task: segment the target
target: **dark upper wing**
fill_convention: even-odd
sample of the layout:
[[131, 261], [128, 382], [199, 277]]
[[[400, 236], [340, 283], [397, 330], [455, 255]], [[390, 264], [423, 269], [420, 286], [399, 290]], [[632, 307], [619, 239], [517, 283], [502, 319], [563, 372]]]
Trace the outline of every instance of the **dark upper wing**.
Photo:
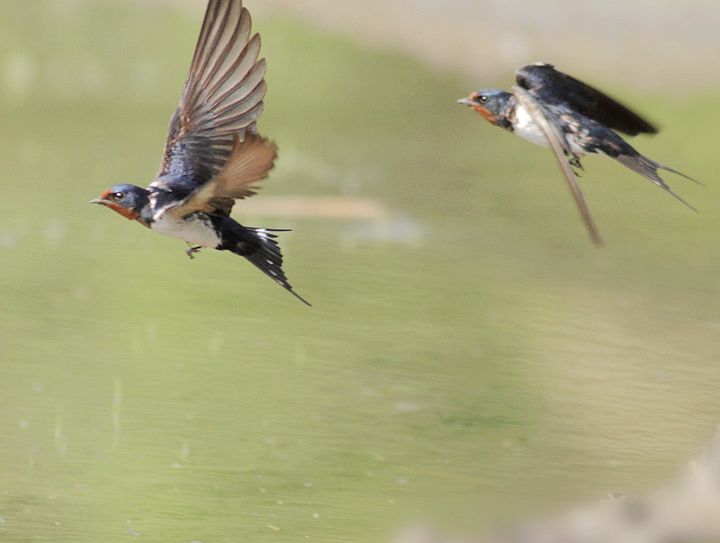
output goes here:
[[225, 169], [239, 142], [243, 142], [247, 134], [255, 133], [255, 124], [263, 109], [263, 101], [266, 91], [264, 59], [258, 60], [261, 41], [258, 34], [251, 35], [251, 16], [242, 5], [242, 0], [210, 0], [187, 80], [177, 109], [172, 117], [163, 159], [157, 178], [149, 187], [161, 190], [167, 188], [168, 180], [184, 178], [201, 186]]
[[208, 181], [198, 187], [180, 202], [176, 201], [167, 208], [168, 213], [177, 217], [183, 217], [190, 213], [201, 211], [229, 215], [236, 199], [243, 199], [256, 194], [256, 183], [266, 178], [272, 168], [277, 157], [277, 148], [274, 143], [256, 134], [248, 133], [242, 141], [236, 136], [233, 150], [224, 168]]
[[570, 108], [615, 130], [631, 135], [636, 135], [640, 133], [657, 133], [657, 128], [623, 105], [596, 89], [572, 77], [557, 70], [550, 64], [538, 63], [525, 66], [516, 70], [516, 80], [519, 86], [525, 89], [536, 98], [545, 103], [556, 104], [562, 103], [567, 104]]
[[540, 127], [548, 141], [574, 198], [583, 220], [593, 242], [597, 246], [603, 245], [602, 239], [591, 215], [583, 194], [576, 177], [565, 155], [573, 155], [570, 147], [562, 132], [561, 128], [545, 110], [543, 106], [528, 91], [514, 86], [513, 93], [519, 104], [523, 106], [536, 124]]

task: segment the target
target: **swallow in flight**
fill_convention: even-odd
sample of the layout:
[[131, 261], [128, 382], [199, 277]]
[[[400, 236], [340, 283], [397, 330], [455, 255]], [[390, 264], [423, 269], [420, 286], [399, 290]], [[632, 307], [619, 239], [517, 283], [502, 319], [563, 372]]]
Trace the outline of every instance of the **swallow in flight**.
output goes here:
[[695, 209], [675, 193], [659, 174], [659, 170], [665, 170], [695, 181], [684, 174], [642, 155], [623, 139], [618, 132], [633, 136], [641, 133], [654, 134], [658, 132], [657, 128], [623, 105], [596, 89], [558, 70], [548, 63], [535, 63], [516, 70], [516, 83], [511, 92], [495, 89], [480, 90], [457, 102], [470, 107], [492, 124], [505, 129], [535, 144], [551, 148], [557, 159], [592, 239], [596, 245], [601, 245], [602, 241], [588, 208], [576, 177], [578, 170], [582, 170], [580, 159], [587, 154], [603, 154], [612, 158], [651, 181], [690, 208]]
[[275, 238], [276, 229], [244, 227], [229, 216], [236, 200], [256, 195], [256, 184], [267, 177], [277, 157], [277, 145], [257, 133], [256, 123], [262, 112], [267, 88], [265, 80], [266, 59], [259, 59], [261, 38], [251, 30], [251, 16], [240, 0], [209, 0], [206, 13], [192, 62], [178, 106], [170, 121], [168, 137], [159, 171], [147, 188], [126, 184], [115, 185], [91, 202], [105, 206], [130, 220], [135, 221], [155, 232], [180, 239], [189, 245], [187, 253], [191, 258], [204, 247], [241, 255], [304, 303], [311, 305], [293, 290], [282, 269], [283, 257]]

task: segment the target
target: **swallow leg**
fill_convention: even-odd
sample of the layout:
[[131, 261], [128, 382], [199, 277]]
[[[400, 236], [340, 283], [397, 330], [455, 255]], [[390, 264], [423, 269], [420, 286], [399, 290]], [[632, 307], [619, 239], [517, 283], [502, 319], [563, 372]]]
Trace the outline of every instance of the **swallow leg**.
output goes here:
[[568, 162], [573, 168], [577, 176], [577, 170], [584, 171], [584, 167], [582, 165], [580, 160], [580, 156], [573, 153], [566, 149], [563, 149], [563, 153]]
[[199, 253], [202, 249], [204, 247], [198, 246], [191, 246], [186, 250], [186, 254], [191, 260], [195, 258], [195, 255]]
[[567, 158], [568, 156], [568, 161], [572, 168], [573, 168], [574, 172], [577, 177], [582, 177], [580, 172], [584, 172], [584, 168], [582, 164], [578, 155], [573, 154], [571, 155], [566, 153]]

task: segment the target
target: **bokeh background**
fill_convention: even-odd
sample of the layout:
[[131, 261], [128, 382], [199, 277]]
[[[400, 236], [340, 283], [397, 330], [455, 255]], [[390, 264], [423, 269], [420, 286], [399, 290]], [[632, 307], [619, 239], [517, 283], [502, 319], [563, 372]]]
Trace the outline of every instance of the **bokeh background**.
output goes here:
[[[287, 541], [377, 542], [409, 519], [431, 519], [456, 529], [481, 530], [507, 519], [618, 491], [631, 492], [666, 478], [707, 440], [720, 420], [720, 187], [717, 174], [720, 115], [720, 6], [711, 0], [598, 2], [590, 1], [247, 0], [265, 44], [270, 87], [260, 131], [278, 141], [282, 157], [261, 195], [236, 207], [236, 217], [247, 225], [294, 229], [282, 237], [287, 272], [298, 291], [315, 303], [307, 309], [238, 257], [208, 251], [190, 263], [181, 243], [155, 235], [87, 202], [113, 182], [148, 183], [158, 166], [168, 120], [181, 89], [203, 15], [204, 1], [3, 0], [0, 11], [0, 541], [12, 543]], [[634, 141], [641, 151], [706, 182], [704, 188], [668, 174], [675, 189], [701, 210], [695, 215], [642, 179], [608, 160], [587, 158], [583, 185], [608, 247], [592, 248], [550, 153], [491, 127], [454, 101], [478, 87], [511, 85], [515, 66], [544, 59], [616, 95], [663, 127], [661, 135]]]

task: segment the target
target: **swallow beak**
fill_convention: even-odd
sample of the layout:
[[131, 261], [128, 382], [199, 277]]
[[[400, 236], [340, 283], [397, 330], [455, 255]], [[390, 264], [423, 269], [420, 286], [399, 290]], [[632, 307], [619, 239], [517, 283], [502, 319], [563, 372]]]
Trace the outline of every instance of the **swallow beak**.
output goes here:
[[470, 98], [463, 98], [459, 100], [457, 100], [457, 103], [462, 105], [471, 106], [471, 107], [477, 105], [477, 104], [473, 102]]
[[92, 200], [88, 203], [92, 204], [105, 205], [107, 205], [111, 203], [107, 200], [103, 198], [97, 198]]

